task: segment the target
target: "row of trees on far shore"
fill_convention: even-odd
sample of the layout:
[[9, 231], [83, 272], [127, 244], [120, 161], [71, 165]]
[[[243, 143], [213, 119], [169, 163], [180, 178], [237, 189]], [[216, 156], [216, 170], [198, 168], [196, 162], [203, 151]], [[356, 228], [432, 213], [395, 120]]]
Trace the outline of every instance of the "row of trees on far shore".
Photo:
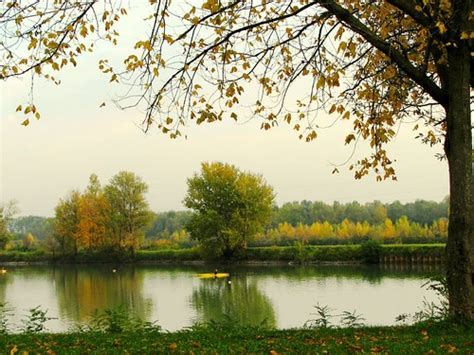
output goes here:
[[387, 204], [376, 201], [364, 204], [356, 202], [330, 204], [306, 201], [286, 203], [279, 207], [275, 205], [273, 190], [260, 175], [242, 171], [232, 165], [220, 163], [203, 163], [199, 173], [188, 179], [188, 192], [183, 202], [190, 210], [152, 214], [145, 198], [148, 186], [140, 177], [130, 172], [120, 172], [111, 179], [108, 185], [102, 186], [96, 174], [90, 176], [89, 183], [84, 191], [73, 190], [56, 205], [54, 218], [30, 216], [12, 219], [14, 203], [2, 208], [0, 247], [5, 248], [11, 233], [16, 239], [8, 245], [11, 249], [28, 250], [40, 248], [73, 255], [81, 250], [132, 252], [138, 248], [153, 249], [186, 248], [200, 245], [207, 255], [229, 255], [248, 246], [292, 245], [296, 243], [307, 244], [342, 244], [359, 243], [369, 239], [387, 243], [412, 243], [445, 242], [447, 237], [447, 220], [448, 204], [446, 199], [439, 203], [421, 200], [404, 204], [397, 201]]

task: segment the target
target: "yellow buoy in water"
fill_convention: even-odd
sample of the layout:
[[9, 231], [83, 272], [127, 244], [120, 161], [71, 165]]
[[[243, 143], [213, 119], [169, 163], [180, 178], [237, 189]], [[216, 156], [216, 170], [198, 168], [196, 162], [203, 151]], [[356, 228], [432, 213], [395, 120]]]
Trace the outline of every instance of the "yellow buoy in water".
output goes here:
[[1, 268], [3, 269], [0, 269], [0, 274], [6, 274], [7, 270], [5, 268]]
[[197, 277], [200, 278], [204, 279], [205, 278], [225, 278], [230, 276], [230, 274], [228, 273], [200, 273], [202, 274], [197, 274]]

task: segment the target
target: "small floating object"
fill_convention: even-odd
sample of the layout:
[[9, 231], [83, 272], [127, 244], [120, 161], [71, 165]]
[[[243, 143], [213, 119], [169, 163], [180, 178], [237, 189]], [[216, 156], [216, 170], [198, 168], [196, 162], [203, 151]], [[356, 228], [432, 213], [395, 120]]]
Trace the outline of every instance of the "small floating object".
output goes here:
[[228, 273], [200, 273], [202, 274], [197, 274], [197, 277], [200, 278], [204, 279], [205, 278], [226, 278], [230, 276], [230, 274]]
[[6, 274], [7, 272], [8, 271], [4, 268], [1, 268], [0, 270], [0, 274]]
[[112, 269], [112, 271], [114, 274], [117, 270], [116, 269]]

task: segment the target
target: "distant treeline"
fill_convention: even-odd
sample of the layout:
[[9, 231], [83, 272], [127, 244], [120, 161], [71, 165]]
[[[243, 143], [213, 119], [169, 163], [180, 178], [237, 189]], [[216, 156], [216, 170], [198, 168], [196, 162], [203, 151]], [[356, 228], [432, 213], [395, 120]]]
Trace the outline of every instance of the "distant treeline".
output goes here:
[[[322, 223], [327, 222], [332, 225], [340, 224], [345, 220], [355, 223], [367, 223], [372, 226], [383, 224], [387, 218], [394, 224], [404, 216], [412, 223], [422, 226], [429, 226], [440, 219], [448, 217], [448, 198], [440, 202], [421, 200], [408, 203], [394, 202], [385, 204], [378, 201], [362, 204], [358, 202], [328, 204], [318, 201], [313, 202], [307, 201], [285, 203], [281, 207], [275, 206], [271, 222], [267, 227], [267, 231], [277, 228], [281, 224], [287, 223], [295, 228], [300, 224], [308, 226], [318, 222]], [[188, 211], [168, 212], [157, 213], [153, 225], [146, 233], [146, 238], [157, 238], [164, 239], [168, 236], [183, 229], [192, 216], [192, 212]]]
[[[275, 206], [272, 219], [265, 231], [249, 241], [249, 245], [256, 246], [306, 244], [345, 244], [358, 243], [368, 239], [376, 239], [384, 243], [444, 242], [447, 234], [448, 199], [438, 202], [419, 200], [408, 203], [394, 202], [385, 204], [378, 201], [362, 204], [357, 202], [328, 204], [318, 201], [313, 202], [307, 201], [286, 203], [281, 206]], [[153, 220], [144, 231], [145, 239], [140, 246], [148, 249], [185, 248], [194, 246], [195, 242], [191, 240], [185, 228], [192, 215], [191, 211], [169, 211], [154, 214]], [[13, 245], [14, 249], [34, 249], [54, 234], [55, 219], [36, 216], [14, 218], [9, 224], [9, 229], [14, 238]]]

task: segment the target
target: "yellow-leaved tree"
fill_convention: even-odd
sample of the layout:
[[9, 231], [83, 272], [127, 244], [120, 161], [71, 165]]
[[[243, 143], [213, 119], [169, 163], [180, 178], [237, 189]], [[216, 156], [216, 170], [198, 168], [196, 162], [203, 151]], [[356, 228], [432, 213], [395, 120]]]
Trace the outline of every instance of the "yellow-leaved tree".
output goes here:
[[[143, 26], [144, 35], [124, 61], [124, 68], [113, 68], [105, 58], [99, 65], [110, 81], [133, 85], [125, 106], [142, 105], [146, 108], [145, 128], [154, 125], [174, 138], [182, 134], [183, 127], [193, 120], [200, 124], [228, 118], [237, 120], [244, 115], [261, 120], [263, 129], [269, 129], [283, 120], [299, 132], [300, 138], [310, 141], [317, 137], [318, 129], [317, 110], [324, 110], [338, 118], [352, 121], [353, 131], [346, 137], [345, 144], [367, 141], [373, 152], [351, 165], [357, 179], [374, 171], [377, 179], [394, 178], [394, 171], [385, 147], [395, 135], [396, 125], [406, 118], [418, 120], [421, 138], [428, 144], [443, 143], [449, 166], [450, 186], [449, 236], [447, 246], [447, 275], [451, 313], [456, 317], [474, 318], [474, 259], [471, 149], [472, 145], [470, 97], [473, 81], [474, 0], [306, 0], [292, 1], [200, 0], [193, 1], [149, 0], [142, 2], [149, 6], [149, 24]], [[96, 37], [116, 43], [118, 36], [115, 23], [128, 12], [119, 1], [38, 1], [30, 3], [10, 0], [1, 2], [0, 9], [3, 34], [0, 75], [4, 79], [30, 73], [56, 82], [55, 73], [64, 67], [77, 64], [77, 57], [96, 46]], [[39, 118], [38, 108], [31, 102], [17, 109], [28, 116], [22, 123], [28, 125], [30, 117]]]

